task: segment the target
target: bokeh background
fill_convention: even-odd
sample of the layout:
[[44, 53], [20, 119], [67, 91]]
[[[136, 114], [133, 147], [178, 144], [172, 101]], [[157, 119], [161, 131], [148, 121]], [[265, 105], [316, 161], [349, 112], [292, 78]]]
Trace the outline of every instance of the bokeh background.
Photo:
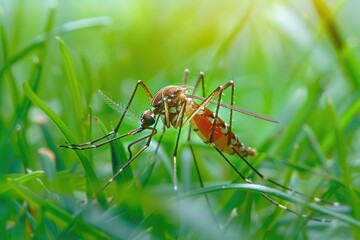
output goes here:
[[[0, 108], [0, 177], [2, 189], [0, 193], [1, 235], [14, 239], [42, 236], [49, 238], [69, 237], [74, 238], [205, 239], [223, 237], [309, 239], [317, 238], [342, 239], [360, 237], [358, 200], [359, 178], [359, 125], [360, 94], [359, 42], [360, 36], [358, 12], [360, 4], [357, 0], [257, 1], [214, 0], [190, 1], [118, 1], [112, 0], [42, 1], [0, 0]], [[273, 198], [299, 213], [306, 213], [320, 219], [331, 219], [332, 223], [319, 223], [280, 210], [260, 196], [259, 191], [244, 187], [233, 188], [229, 184], [243, 182], [219, 154], [192, 133], [191, 140], [205, 187], [201, 190], [187, 139], [188, 127], [183, 128], [178, 151], [179, 201], [172, 188], [172, 159], [178, 130], [167, 129], [161, 140], [162, 124], [158, 124], [158, 133], [147, 150], [135, 161], [117, 183], [112, 184], [96, 197], [93, 193], [111, 177], [114, 161], [124, 162], [128, 157], [127, 146], [140, 136], [126, 138], [114, 145], [80, 153], [58, 147], [60, 144], [84, 142], [100, 136], [115, 125], [121, 115], [106, 105], [97, 92], [98, 88], [108, 93], [123, 106], [127, 103], [138, 79], [143, 80], [152, 94], [164, 86], [182, 83], [185, 68], [190, 70], [188, 85], [193, 85], [200, 71], [205, 72], [205, 95], [231, 79], [235, 82], [235, 106], [278, 119], [276, 124], [234, 112], [232, 129], [246, 145], [256, 148], [260, 154], [249, 160], [259, 171], [278, 182], [311, 196], [346, 204], [340, 207], [317, 205], [321, 210], [294, 203], [300, 196], [287, 193], [290, 199]], [[129, 109], [137, 115], [150, 108], [150, 100], [144, 92], [138, 91]], [[233, 163], [256, 183], [276, 188], [252, 173], [238, 157], [228, 156]], [[139, 119], [128, 115], [119, 132], [125, 133], [139, 126]], [[229, 123], [229, 111], [221, 108], [220, 116]], [[230, 103], [230, 91], [223, 96], [223, 103]], [[134, 147], [134, 153], [143, 146], [142, 142]], [[94, 120], [95, 116], [102, 121], [98, 125]], [[222, 185], [224, 190], [211, 188]]]

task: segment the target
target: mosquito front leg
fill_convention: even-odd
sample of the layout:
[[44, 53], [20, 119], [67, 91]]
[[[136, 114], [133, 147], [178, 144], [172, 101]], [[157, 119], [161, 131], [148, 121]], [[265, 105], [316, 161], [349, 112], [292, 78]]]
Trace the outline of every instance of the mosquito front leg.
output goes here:
[[102, 142], [97, 144], [81, 145], [60, 145], [60, 147], [69, 148], [69, 149], [78, 150], [84, 150], [97, 148], [104, 145], [112, 142], [125, 137], [132, 135], [134, 135], [144, 130], [140, 128], [138, 128], [129, 132], [115, 137]]
[[[124, 136], [119, 137], [115, 137], [115, 135], [118, 131], [127, 113], [137, 91], [139, 86], [142, 87], [142, 88], [150, 99], [152, 98], [152, 95], [145, 84], [140, 80], [139, 79], [131, 95], [130, 99], [123, 110], [122, 116], [113, 130], [103, 136], [88, 142], [83, 143], [79, 144], [61, 145], [59, 146], [61, 147], [73, 149], [78, 150], [84, 150], [94, 148], [96, 148], [103, 145], [116, 140]], [[101, 142], [99, 141], [114, 135], [114, 138], [109, 139], [100, 143], [97, 142]]]
[[151, 131], [151, 133], [133, 142], [129, 145], [128, 149], [130, 149], [131, 146], [143, 140], [148, 139], [145, 145], [132, 157], [132, 154], [130, 150], [130, 156], [128, 161], [122, 166], [117, 171], [101, 188], [98, 192], [100, 192], [102, 191], [109, 185], [114, 181], [115, 181], [118, 176], [143, 152], [148, 148], [151, 142], [152, 138], [157, 132], [158, 131], [154, 128], [150, 127], [146, 129], [152, 130]]

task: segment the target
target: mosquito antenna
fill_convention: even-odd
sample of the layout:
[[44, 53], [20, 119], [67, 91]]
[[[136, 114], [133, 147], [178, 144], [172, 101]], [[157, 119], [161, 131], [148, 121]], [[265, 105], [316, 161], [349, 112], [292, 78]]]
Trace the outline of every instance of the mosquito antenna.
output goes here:
[[[216, 105], [218, 104], [223, 107], [239, 112], [246, 115], [260, 119], [271, 122], [275, 123], [279, 123], [280, 122], [272, 118], [259, 114], [253, 112], [240, 108], [226, 104], [222, 103], [218, 103], [218, 101], [212, 100], [209, 102]], [[205, 98], [194, 95], [186, 94], [187, 96], [192, 98], [195, 99], [203, 101], [205, 100]]]
[[141, 121], [141, 120], [140, 116], [139, 116], [131, 110], [130, 109], [126, 109], [126, 106], [122, 104], [118, 101], [113, 98], [111, 94], [102, 90], [98, 90], [98, 94], [102, 97], [106, 104], [114, 110], [118, 112], [123, 112], [125, 111], [130, 114], [134, 117]]

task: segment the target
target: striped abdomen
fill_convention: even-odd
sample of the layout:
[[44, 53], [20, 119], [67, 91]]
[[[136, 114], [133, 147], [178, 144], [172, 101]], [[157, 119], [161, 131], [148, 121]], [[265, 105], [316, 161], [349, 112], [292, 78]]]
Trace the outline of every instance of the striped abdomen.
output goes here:
[[[222, 120], [218, 117], [215, 123], [215, 128], [213, 138], [213, 144], [220, 150], [228, 153], [233, 155], [236, 151], [242, 156], [252, 156], [256, 154], [256, 150], [252, 148], [248, 147], [241, 143], [236, 135], [232, 132], [227, 124]], [[206, 143], [210, 143], [210, 140], [213, 129], [213, 123], [215, 119], [215, 114], [206, 107], [198, 112], [190, 121], [191, 126], [201, 139]], [[192, 103], [191, 110], [186, 111], [186, 115], [189, 117], [192, 111], [194, 111], [199, 105], [195, 103]]]

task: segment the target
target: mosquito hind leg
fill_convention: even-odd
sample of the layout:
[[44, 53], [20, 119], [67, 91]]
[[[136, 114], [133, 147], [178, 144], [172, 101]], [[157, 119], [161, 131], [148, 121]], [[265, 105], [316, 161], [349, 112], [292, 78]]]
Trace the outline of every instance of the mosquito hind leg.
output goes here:
[[[279, 203], [269, 196], [267, 194], [260, 192], [259, 194], [263, 197], [268, 201], [277, 207], [291, 213], [303, 218], [319, 222], [331, 222], [331, 220], [329, 219], [312, 217], [311, 215], [300, 213]], [[228, 164], [241, 178], [244, 182], [250, 184], [254, 184], [251, 180], [243, 175], [236, 167], [224, 154], [224, 153], [219, 150], [215, 144], [212, 144], [213, 148], [217, 151]]]
[[[266, 181], [270, 183], [283, 189], [298, 195], [306, 199], [312, 199], [314, 202], [321, 203], [333, 206], [337, 206], [341, 204], [337, 202], [332, 202], [326, 201], [322, 199], [314, 197], [310, 197], [302, 193], [277, 182], [265, 176], [254, 167], [243, 155], [252, 154], [256, 152], [255, 150], [249, 147], [245, 147], [244, 149], [240, 149], [241, 152], [237, 149], [233, 147], [233, 150], [252, 171], [259, 177], [264, 181]], [[227, 88], [231, 87], [230, 106], [233, 107], [234, 103], [234, 82], [230, 80], [223, 86], [221, 86], [214, 90], [214, 92], [217, 92], [218, 96], [213, 126], [209, 143], [212, 143], [215, 131], [216, 122], [219, 117], [219, 109], [221, 105], [221, 98], [223, 93]], [[232, 128], [233, 108], [229, 108], [230, 114], [229, 123], [227, 127], [227, 132], [231, 132]], [[229, 146], [231, 142], [230, 134], [229, 133], [227, 145]]]

